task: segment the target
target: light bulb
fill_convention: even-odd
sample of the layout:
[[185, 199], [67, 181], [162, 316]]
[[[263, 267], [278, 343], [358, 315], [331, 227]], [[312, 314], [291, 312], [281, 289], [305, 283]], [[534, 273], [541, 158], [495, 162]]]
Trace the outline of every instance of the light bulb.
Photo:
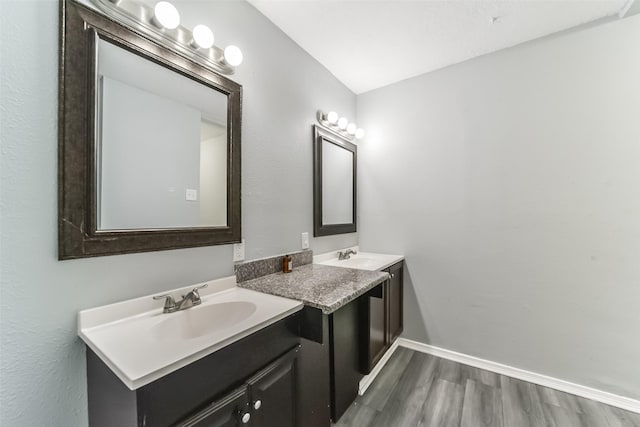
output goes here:
[[234, 45], [230, 45], [225, 48], [224, 53], [224, 57], [227, 63], [233, 66], [237, 66], [241, 64], [243, 60], [243, 55], [240, 49]]
[[214, 43], [214, 36], [210, 28], [205, 25], [199, 24], [194, 27], [193, 32], [193, 43], [194, 47], [199, 48], [207, 49], [212, 47]]
[[349, 123], [346, 128], [347, 133], [350, 135], [355, 135], [356, 131], [356, 125], [353, 123]]
[[358, 128], [355, 132], [355, 136], [357, 139], [361, 139], [363, 138], [365, 133], [364, 129], [360, 128]]
[[156, 25], [162, 28], [163, 27], [169, 29], [174, 29], [179, 26], [180, 20], [180, 16], [178, 10], [170, 3], [166, 1], [160, 1], [155, 5], [154, 10], [154, 16], [153, 20]]
[[328, 113], [327, 112], [326, 118], [327, 122], [332, 125], [334, 125], [338, 122], [338, 118], [339, 118], [337, 113], [333, 111], [332, 111]]
[[346, 129], [348, 124], [348, 120], [344, 117], [342, 117], [337, 121], [339, 129], [344, 130]]

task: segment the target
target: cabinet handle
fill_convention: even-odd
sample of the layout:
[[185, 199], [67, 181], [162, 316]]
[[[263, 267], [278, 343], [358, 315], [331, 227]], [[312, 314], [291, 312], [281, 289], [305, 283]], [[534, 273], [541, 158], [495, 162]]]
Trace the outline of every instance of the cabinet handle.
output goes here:
[[241, 420], [243, 424], [245, 424], [249, 423], [251, 417], [249, 412], [243, 414]]
[[394, 278], [395, 276], [394, 272], [393, 274], [392, 272], [390, 275], [391, 278]]
[[254, 402], [254, 406], [253, 404], [255, 410], [259, 410], [262, 404], [261, 400], [258, 400]]

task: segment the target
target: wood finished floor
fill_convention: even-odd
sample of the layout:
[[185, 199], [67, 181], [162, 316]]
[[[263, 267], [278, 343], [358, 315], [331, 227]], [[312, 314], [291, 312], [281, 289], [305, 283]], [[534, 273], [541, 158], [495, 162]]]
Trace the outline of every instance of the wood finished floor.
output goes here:
[[382, 427], [405, 426], [460, 427], [640, 427], [640, 415], [576, 396], [411, 350], [399, 347], [363, 396], [359, 396], [335, 426], [340, 427], [353, 427], [376, 426]]

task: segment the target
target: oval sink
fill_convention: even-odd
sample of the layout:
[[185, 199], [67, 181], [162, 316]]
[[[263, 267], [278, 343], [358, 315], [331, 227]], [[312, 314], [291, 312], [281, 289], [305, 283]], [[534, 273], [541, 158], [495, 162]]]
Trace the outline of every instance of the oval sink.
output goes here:
[[373, 266], [377, 263], [375, 260], [368, 258], [351, 258], [351, 259], [340, 261], [347, 267], [352, 268], [363, 269], [367, 269]]
[[162, 315], [167, 317], [155, 325], [151, 331], [151, 338], [158, 341], [176, 341], [197, 338], [229, 328], [250, 317], [258, 309], [254, 303], [242, 301], [232, 301], [220, 303], [198, 306], [174, 313]]
[[379, 263], [379, 261], [370, 258], [364, 257], [351, 257], [350, 259], [344, 260], [337, 260], [337, 259], [325, 262], [323, 264], [328, 265], [350, 268], [370, 270], [376, 270]]

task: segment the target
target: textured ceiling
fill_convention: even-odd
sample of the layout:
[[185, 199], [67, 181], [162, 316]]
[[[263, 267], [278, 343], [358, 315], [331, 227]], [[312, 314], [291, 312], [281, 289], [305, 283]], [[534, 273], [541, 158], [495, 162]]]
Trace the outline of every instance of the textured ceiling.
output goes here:
[[414, 76], [599, 19], [616, 14], [624, 7], [626, 0], [509, 0], [505, 1], [471, 0], [462, 1], [396, 0], [248, 0], [261, 12], [354, 92], [361, 93]]

